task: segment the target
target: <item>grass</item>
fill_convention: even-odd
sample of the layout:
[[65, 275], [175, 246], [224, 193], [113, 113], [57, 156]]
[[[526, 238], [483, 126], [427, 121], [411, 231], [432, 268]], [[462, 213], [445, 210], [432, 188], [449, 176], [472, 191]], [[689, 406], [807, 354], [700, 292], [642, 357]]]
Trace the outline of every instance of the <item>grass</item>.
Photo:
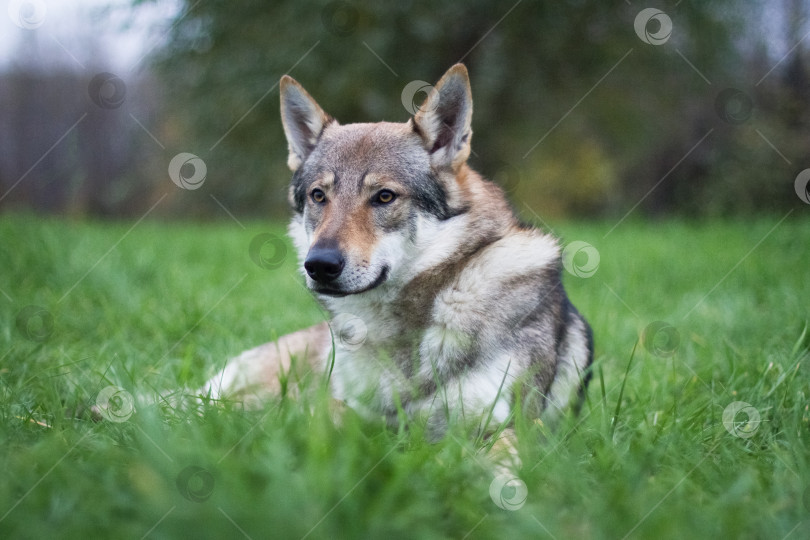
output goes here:
[[[349, 413], [339, 428], [331, 423], [325, 394], [313, 380], [311, 393], [278, 399], [258, 412], [211, 406], [198, 416], [165, 406], [141, 405], [124, 421], [95, 421], [89, 409], [108, 385], [135, 395], [200, 385], [234, 353], [321, 320], [323, 315], [297, 278], [291, 248], [281, 267], [266, 270], [254, 263], [248, 251], [252, 238], [261, 233], [283, 234], [284, 226], [250, 222], [245, 230], [234, 224], [76, 222], [3, 215], [0, 219], [0, 476], [0, 538], [178, 538], [182, 537], [319, 538], [807, 538], [810, 533], [810, 369], [808, 365], [810, 222], [793, 216], [777, 225], [779, 217], [742, 221], [624, 223], [605, 237], [614, 223], [566, 223], [556, 231], [567, 241], [583, 240], [598, 248], [601, 263], [592, 278], [565, 277], [569, 294], [594, 327], [597, 346], [594, 377], [579, 417], [566, 416], [556, 428], [518, 421], [527, 500], [513, 512], [497, 507], [489, 495], [492, 476], [483, 469], [479, 451], [459, 428], [438, 444], [427, 444], [418, 425], [390, 428], [364, 423]], [[736, 437], [723, 425], [723, 411], [734, 401], [748, 402], [761, 417], [758, 425], [739, 412]]]

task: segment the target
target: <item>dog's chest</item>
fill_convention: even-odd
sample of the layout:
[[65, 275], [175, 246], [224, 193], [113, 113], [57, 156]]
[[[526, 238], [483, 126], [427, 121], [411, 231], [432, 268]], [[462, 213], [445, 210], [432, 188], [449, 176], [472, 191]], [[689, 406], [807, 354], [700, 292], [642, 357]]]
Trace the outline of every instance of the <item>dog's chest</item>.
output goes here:
[[[553, 270], [558, 258], [556, 243], [549, 237], [527, 232], [516, 233], [493, 244], [437, 280], [421, 280], [417, 277], [399, 290], [404, 299], [346, 297], [328, 305], [334, 314], [350, 313], [362, 323], [362, 338], [356, 337], [350, 344], [336, 338], [336, 359], [332, 378], [333, 394], [354, 408], [377, 416], [397, 411], [397, 405], [417, 414], [420, 407], [430, 407], [436, 394], [452, 387], [455, 400], [449, 407], [460, 406], [469, 411], [472, 404], [491, 403], [498, 399], [508, 371], [513, 378], [526, 368], [529, 356], [514, 332], [543, 300], [537, 297], [546, 272]], [[340, 336], [340, 327], [332, 330]]]
[[470, 360], [470, 355], [480, 352], [475, 333], [483, 299], [475, 290], [450, 286], [438, 293], [419, 319], [412, 316], [404, 316], [397, 304], [376, 304], [364, 306], [359, 303], [346, 307], [354, 312], [340, 312], [333, 320], [332, 330], [335, 336], [335, 360], [331, 381], [333, 395], [357, 410], [376, 417], [395, 413], [398, 404], [412, 409], [414, 403], [430, 402], [429, 397], [450, 375], [459, 371], [459, 365]]

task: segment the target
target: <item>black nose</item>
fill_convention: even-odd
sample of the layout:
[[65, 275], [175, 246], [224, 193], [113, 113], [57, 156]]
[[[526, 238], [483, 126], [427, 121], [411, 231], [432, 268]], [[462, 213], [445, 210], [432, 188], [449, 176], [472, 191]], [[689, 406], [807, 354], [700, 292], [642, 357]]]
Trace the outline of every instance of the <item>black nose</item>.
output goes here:
[[313, 247], [309, 252], [304, 263], [304, 267], [310, 277], [314, 280], [322, 283], [326, 283], [334, 280], [339, 277], [344, 267], [345, 261], [341, 253], [338, 249]]

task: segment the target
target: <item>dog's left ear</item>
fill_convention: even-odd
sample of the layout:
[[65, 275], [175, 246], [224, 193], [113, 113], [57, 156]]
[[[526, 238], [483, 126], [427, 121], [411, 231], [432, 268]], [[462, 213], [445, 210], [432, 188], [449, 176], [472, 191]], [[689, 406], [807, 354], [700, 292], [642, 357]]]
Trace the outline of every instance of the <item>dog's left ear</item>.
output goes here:
[[468, 159], [470, 153], [472, 106], [472, 98], [467, 68], [462, 64], [456, 64], [449, 69], [429, 93], [427, 98], [413, 118], [414, 129], [420, 134], [430, 155], [431, 164], [438, 169], [450, 169], [454, 171]]

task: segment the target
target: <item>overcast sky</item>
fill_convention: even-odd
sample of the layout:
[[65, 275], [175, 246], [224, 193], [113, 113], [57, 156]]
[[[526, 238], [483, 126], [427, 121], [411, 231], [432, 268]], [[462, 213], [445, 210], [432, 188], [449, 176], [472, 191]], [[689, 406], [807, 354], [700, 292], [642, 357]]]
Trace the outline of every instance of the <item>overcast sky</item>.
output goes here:
[[[132, 0], [0, 0], [3, 9], [0, 13], [0, 65], [42, 63], [47, 66], [55, 64], [82, 69], [90, 65], [106, 65], [114, 69], [128, 70], [137, 68], [143, 56], [162, 42], [161, 38], [178, 9], [177, 0], [159, 0], [134, 10], [130, 8]], [[30, 29], [20, 28], [20, 24], [34, 27]]]

